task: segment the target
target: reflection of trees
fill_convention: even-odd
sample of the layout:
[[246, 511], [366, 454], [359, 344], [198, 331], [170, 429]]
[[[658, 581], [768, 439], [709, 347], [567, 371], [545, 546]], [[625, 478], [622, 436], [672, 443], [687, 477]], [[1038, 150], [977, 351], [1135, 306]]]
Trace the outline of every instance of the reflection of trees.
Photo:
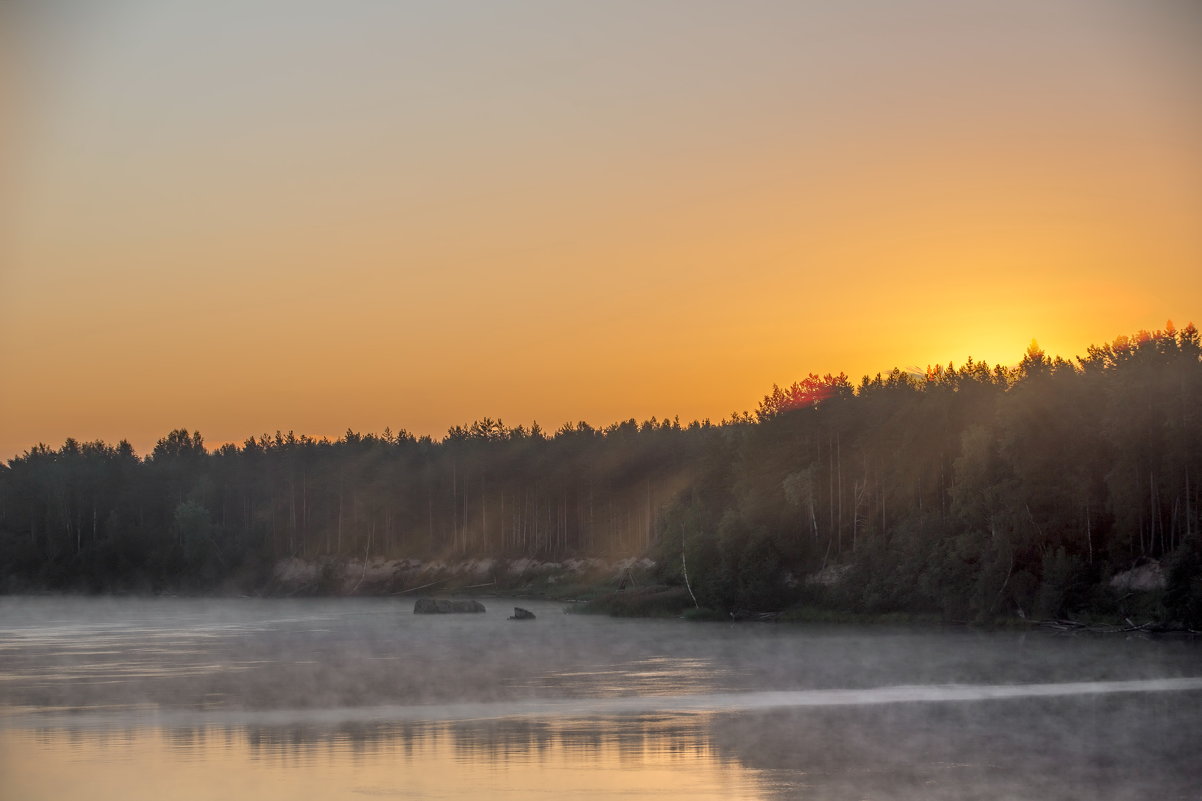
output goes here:
[[255, 757], [266, 759], [303, 756], [338, 748], [365, 754], [399, 750], [403, 754], [411, 754], [416, 746], [426, 743], [438, 743], [446, 737], [442, 725], [420, 722], [389, 722], [385, 723], [345, 723], [330, 725], [311, 724], [280, 726], [248, 726], [243, 729], [231, 729], [245, 738], [247, 747]]
[[[519, 761], [540, 761], [552, 755], [572, 763], [590, 764], [600, 761], [619, 761], [626, 764], [689, 758], [712, 752], [705, 715], [675, 715], [671, 716], [636, 716], [557, 720], [513, 719], [430, 723], [394, 722], [385, 723], [287, 726], [249, 726], [241, 733], [251, 753], [258, 759], [295, 760], [336, 748], [362, 754], [395, 754], [413, 759], [431, 751], [449, 752], [454, 758], [500, 763]], [[172, 731], [172, 744], [203, 746], [205, 735], [191, 728]]]
[[[247, 752], [251, 760], [275, 767], [373, 763], [422, 771], [457, 764], [502, 768], [511, 765], [612, 770], [670, 765], [679, 768], [728, 766], [756, 779], [756, 797], [834, 801], [850, 798], [888, 798], [903, 801], [959, 801], [963, 799], [1037, 798], [1049, 801], [1196, 798], [1202, 771], [1196, 752], [1202, 737], [1202, 692], [832, 707], [705, 715], [616, 716], [569, 719], [507, 719], [449, 722], [306, 723], [302, 725], [178, 727], [161, 732], [164, 745], [182, 761], [209, 762], [217, 752]], [[148, 737], [148, 730], [59, 730], [37, 731], [36, 740], [52, 747], [56, 741], [118, 749]]]

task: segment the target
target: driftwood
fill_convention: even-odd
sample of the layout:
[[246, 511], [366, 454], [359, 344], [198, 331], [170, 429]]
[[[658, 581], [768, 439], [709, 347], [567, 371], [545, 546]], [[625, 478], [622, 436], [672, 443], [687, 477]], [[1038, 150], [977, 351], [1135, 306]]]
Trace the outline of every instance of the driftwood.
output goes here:
[[404, 594], [427, 588], [444, 582], [447, 579], [443, 578], [420, 586], [409, 588], [392, 593], [394, 595]]
[[781, 614], [779, 611], [767, 612], [755, 612], [744, 610], [737, 610], [729, 613], [732, 621], [741, 622], [774, 622], [778, 620]]
[[1130, 633], [1163, 634], [1179, 634], [1198, 635], [1202, 633], [1180, 624], [1149, 622], [1137, 624], [1129, 618], [1124, 618], [1126, 625], [1102, 625], [1088, 624], [1068, 619], [1053, 619], [1034, 621], [1040, 627], [1068, 633], [1111, 634]]

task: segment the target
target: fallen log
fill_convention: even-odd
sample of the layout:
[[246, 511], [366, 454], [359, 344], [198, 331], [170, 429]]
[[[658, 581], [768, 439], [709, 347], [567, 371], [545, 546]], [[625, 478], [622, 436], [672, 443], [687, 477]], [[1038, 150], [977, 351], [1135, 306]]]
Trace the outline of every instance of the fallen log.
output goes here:
[[1151, 621], [1138, 624], [1128, 618], [1124, 618], [1125, 625], [1107, 625], [1089, 624], [1066, 619], [1055, 619], [1036, 621], [1038, 626], [1066, 633], [1107, 634], [1126, 634], [1135, 633], [1155, 635], [1162, 634], [1173, 634], [1196, 635], [1200, 633], [1178, 623], [1160, 623]]

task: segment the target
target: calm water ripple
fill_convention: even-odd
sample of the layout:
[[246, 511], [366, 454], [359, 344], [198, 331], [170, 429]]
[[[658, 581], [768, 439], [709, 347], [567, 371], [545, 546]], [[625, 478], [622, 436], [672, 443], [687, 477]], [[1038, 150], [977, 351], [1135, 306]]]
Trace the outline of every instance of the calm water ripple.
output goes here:
[[523, 602], [539, 619], [520, 623], [504, 620], [513, 602], [490, 600], [485, 616], [413, 616], [410, 604], [389, 600], [2, 599], [0, 613], [0, 799], [254, 799], [629, 797], [685, 798], [926, 799], [1202, 799], [1202, 650], [1197, 642], [1057, 637], [1031, 633], [702, 624], [564, 615], [556, 605]]

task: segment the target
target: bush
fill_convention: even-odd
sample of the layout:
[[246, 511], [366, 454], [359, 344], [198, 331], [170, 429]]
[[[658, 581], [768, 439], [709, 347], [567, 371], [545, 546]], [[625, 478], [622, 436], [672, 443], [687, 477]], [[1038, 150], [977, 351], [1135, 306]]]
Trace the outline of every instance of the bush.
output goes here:
[[1063, 547], [1058, 547], [1045, 553], [1042, 562], [1042, 577], [1035, 603], [1036, 616], [1048, 618], [1061, 617], [1071, 608], [1079, 603], [1082, 590], [1083, 565], [1079, 556], [1067, 554]]
[[1170, 555], [1168, 562], [1168, 572], [1167, 585], [1162, 598], [1167, 617], [1171, 620], [1182, 623], [1193, 629], [1202, 629], [1202, 540], [1195, 536], [1189, 539]]
[[693, 603], [686, 589], [682, 587], [670, 587], [658, 586], [632, 590], [619, 591], [607, 594], [581, 604], [575, 611], [586, 613], [607, 614], [622, 617], [677, 617], [686, 609], [693, 607]]

